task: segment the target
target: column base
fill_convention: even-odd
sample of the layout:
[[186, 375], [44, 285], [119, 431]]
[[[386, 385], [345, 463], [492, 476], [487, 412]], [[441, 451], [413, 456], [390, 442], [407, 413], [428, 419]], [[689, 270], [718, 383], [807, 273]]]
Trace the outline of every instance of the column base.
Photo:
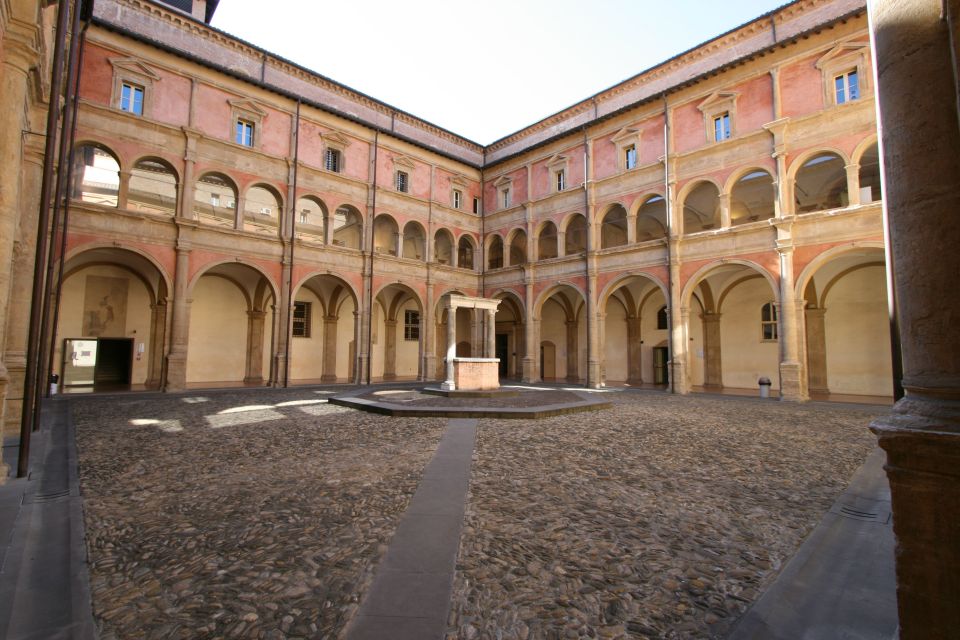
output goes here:
[[333, 374], [324, 374], [320, 376], [320, 381], [326, 383], [335, 383], [337, 380], [337, 376]]
[[805, 369], [800, 363], [794, 362], [781, 362], [779, 367], [781, 380], [781, 400], [793, 402], [805, 402], [809, 400], [809, 395], [807, 387], [807, 378]]
[[186, 389], [186, 354], [170, 353], [167, 357], [167, 377], [164, 387], [164, 392], [178, 392]]
[[686, 376], [686, 366], [681, 362], [672, 361], [668, 364], [670, 375], [671, 385], [673, 393], [685, 395], [690, 393], [690, 386]]
[[451, 381], [444, 381], [440, 386], [441, 390], [448, 391], [452, 391], [456, 390], [455, 382]]
[[530, 357], [525, 357], [521, 359], [521, 373], [520, 378], [522, 383], [537, 383], [541, 381], [537, 371], [536, 360]]

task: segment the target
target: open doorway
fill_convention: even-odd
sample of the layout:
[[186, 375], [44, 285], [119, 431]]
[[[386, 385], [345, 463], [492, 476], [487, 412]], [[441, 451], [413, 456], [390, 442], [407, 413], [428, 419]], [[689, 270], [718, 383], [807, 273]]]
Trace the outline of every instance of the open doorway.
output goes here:
[[125, 387], [131, 385], [134, 340], [126, 338], [99, 338], [95, 339], [64, 339], [63, 383], [63, 387]]

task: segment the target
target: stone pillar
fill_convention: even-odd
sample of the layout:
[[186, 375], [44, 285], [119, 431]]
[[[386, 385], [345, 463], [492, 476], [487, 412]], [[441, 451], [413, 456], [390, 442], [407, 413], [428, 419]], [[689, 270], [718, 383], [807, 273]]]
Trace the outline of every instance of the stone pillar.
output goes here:
[[266, 312], [261, 310], [249, 310], [247, 314], [248, 320], [246, 363], [244, 383], [263, 383], [263, 342]]
[[446, 379], [440, 387], [444, 390], [455, 390], [454, 371], [454, 360], [456, 356], [456, 306], [452, 305], [447, 305], [447, 338], [446, 361]]
[[387, 381], [396, 379], [396, 335], [397, 319], [385, 319], [384, 324], [384, 365], [383, 380]]
[[688, 347], [687, 342], [689, 309], [682, 306], [682, 289], [680, 281], [679, 240], [674, 236], [670, 242], [670, 248], [671, 258], [669, 267], [670, 271], [670, 304], [668, 317], [670, 325], [671, 337], [671, 350], [669, 362], [669, 374], [673, 392], [680, 394], [687, 394], [690, 390], [687, 367], [687, 359]]
[[496, 357], [495, 344], [495, 319], [496, 309], [486, 309], [486, 352], [485, 357], [490, 358]]
[[337, 338], [339, 317], [335, 315], [328, 315], [323, 317], [323, 357], [321, 382], [336, 382], [337, 378], [336, 372], [337, 360]]
[[808, 392], [813, 393], [829, 393], [827, 370], [825, 334], [825, 308], [806, 308], [805, 313], [805, 323], [808, 378]]
[[713, 388], [723, 387], [722, 378], [722, 359], [720, 326], [721, 314], [706, 311], [701, 317], [703, 322], [704, 340], [704, 387]]
[[957, 212], [960, 208], [960, 140], [956, 54], [960, 0], [876, 0], [870, 5], [878, 74], [878, 91], [885, 167], [885, 201], [888, 212], [891, 255], [898, 305], [905, 397], [896, 403], [890, 416], [876, 420], [871, 426], [887, 456], [886, 469], [892, 497], [900, 639], [955, 638], [960, 628], [960, 428], [960, 337], [955, 326], [960, 313], [956, 274], [960, 274], [960, 255], [957, 251]]
[[861, 204], [860, 193], [860, 186], [859, 175], [860, 165], [853, 163], [845, 166], [846, 171], [848, 194], [848, 204], [851, 206], [858, 206]]
[[128, 208], [128, 202], [130, 182], [132, 174], [132, 171], [119, 171], [119, 177], [118, 200], [117, 209], [124, 210]]
[[361, 315], [358, 310], [353, 311], [354, 319], [354, 330], [353, 339], [350, 344], [349, 359], [349, 379], [355, 383], [361, 383], [360, 372], [358, 369], [359, 360], [358, 359], [358, 351], [357, 346], [361, 343], [362, 319]]
[[534, 383], [540, 381], [539, 365], [539, 342], [537, 322], [534, 318], [534, 289], [532, 281], [527, 281], [525, 289], [525, 312], [526, 322], [524, 328], [524, 347], [522, 361], [521, 381], [525, 383]]
[[627, 360], [628, 364], [627, 383], [629, 384], [638, 385], [643, 383], [642, 368], [642, 334], [641, 330], [642, 324], [640, 316], [628, 316], [626, 321], [628, 341], [627, 348]]
[[589, 278], [588, 297], [586, 310], [591, 321], [588, 325], [588, 332], [587, 336], [588, 344], [587, 379], [585, 383], [592, 388], [600, 388], [602, 384], [602, 378], [601, 365], [603, 360], [601, 348], [601, 342], [603, 315], [598, 312], [596, 299], [597, 283], [595, 256], [589, 256], [588, 260], [592, 262]]
[[163, 353], [165, 338], [167, 305], [165, 299], [151, 306], [151, 328], [149, 336], [149, 349], [146, 355], [148, 359], [148, 374], [145, 386], [150, 389], [159, 388], [162, 379], [163, 361]]
[[578, 360], [578, 339], [579, 335], [578, 328], [578, 323], [575, 319], [566, 321], [566, 347], [567, 355], [566, 359], [567, 369], [566, 382], [575, 383], [579, 381]]
[[173, 314], [171, 326], [170, 349], [167, 358], [167, 374], [164, 391], [179, 391], [186, 388], [186, 371], [190, 317], [190, 301], [187, 297], [191, 250], [185, 246], [177, 246], [176, 251], [176, 263], [173, 298]]
[[557, 256], [562, 257], [566, 255], [565, 250], [566, 249], [565, 242], [565, 237], [566, 231], [564, 230], [562, 231], [558, 230], [557, 237]]
[[[421, 339], [423, 353], [421, 370], [423, 380], [430, 380], [435, 378], [436, 364], [436, 341], [435, 332], [436, 328], [434, 290], [432, 276], [428, 275], [426, 286], [426, 301], [424, 311], [421, 316], [423, 329]], [[452, 253], [451, 262], [456, 257]], [[427, 269], [433, 269], [431, 264]]]
[[781, 400], [801, 402], [809, 400], [807, 373], [801, 356], [803, 336], [803, 309], [805, 301], [796, 297], [793, 264], [794, 249], [791, 245], [778, 248], [780, 260], [780, 303], [778, 316], [780, 363], [779, 367], [781, 383]]
[[721, 228], [729, 228], [731, 225], [731, 195], [728, 193], [722, 193], [719, 195], [720, 213], [720, 224]]

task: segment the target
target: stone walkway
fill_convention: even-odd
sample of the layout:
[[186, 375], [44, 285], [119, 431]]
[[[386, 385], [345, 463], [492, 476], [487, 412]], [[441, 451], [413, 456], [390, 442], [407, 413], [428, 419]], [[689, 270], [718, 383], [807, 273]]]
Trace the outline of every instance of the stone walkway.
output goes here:
[[[688, 398], [643, 392], [604, 393], [615, 405], [603, 412], [530, 421], [480, 420], [466, 504], [446, 627], [446, 638], [721, 638], [775, 576], [841, 492], [875, 444], [865, 425], [877, 411], [738, 399]], [[324, 404], [325, 392], [311, 390], [255, 391], [201, 395], [74, 399], [95, 617], [104, 638], [345, 638], [350, 621], [356, 634], [364, 620], [390, 614], [371, 605], [377, 593], [374, 572], [411, 569], [390, 565], [394, 545], [404, 539], [404, 517], [431, 515], [417, 506], [431, 486], [431, 466], [447, 420], [387, 418]]]

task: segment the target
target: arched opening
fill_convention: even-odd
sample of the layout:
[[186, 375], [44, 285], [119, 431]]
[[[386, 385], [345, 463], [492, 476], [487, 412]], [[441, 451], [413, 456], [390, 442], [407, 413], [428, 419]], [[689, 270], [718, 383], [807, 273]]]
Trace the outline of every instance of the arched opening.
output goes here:
[[325, 243], [325, 232], [327, 221], [327, 209], [323, 202], [318, 198], [311, 196], [303, 196], [296, 201], [294, 222], [297, 238], [303, 241], [318, 244]]
[[417, 222], [411, 221], [406, 224], [403, 231], [403, 236], [402, 257], [407, 259], [423, 261], [426, 259], [425, 234], [424, 228]]
[[666, 200], [660, 195], [653, 195], [646, 199], [638, 211], [637, 216], [637, 232], [636, 236], [637, 242], [641, 242], [665, 238], [667, 234]]
[[386, 287], [375, 296], [372, 319], [371, 372], [372, 379], [385, 381], [421, 379], [423, 318], [421, 301], [412, 289], [402, 284], [394, 284]]
[[452, 234], [447, 229], [439, 229], [435, 234], [433, 250], [434, 252], [434, 260], [437, 264], [446, 265], [453, 265], [453, 251], [454, 243]]
[[399, 228], [395, 220], [390, 215], [382, 214], [377, 216], [374, 222], [374, 252], [378, 254], [395, 256], [399, 256]]
[[207, 270], [196, 280], [190, 293], [191, 300], [186, 379], [187, 385], [262, 386], [271, 380], [271, 351], [275, 324], [273, 288], [267, 279], [257, 270], [247, 265], [233, 262], [217, 265]]
[[213, 173], [208, 173], [201, 176], [196, 184], [194, 198], [194, 218], [202, 223], [233, 228], [236, 223], [237, 190], [232, 181], [223, 174]]
[[117, 207], [119, 202], [120, 164], [115, 154], [104, 146], [95, 144], [86, 144], [75, 147], [71, 198], [84, 202], [111, 207]]
[[494, 357], [499, 359], [499, 374], [501, 378], [519, 379], [521, 374], [521, 356], [526, 352], [524, 326], [522, 311], [522, 302], [512, 294], [501, 294], [494, 297], [501, 300], [495, 316], [495, 330]]
[[357, 301], [351, 288], [340, 278], [330, 275], [318, 275], [310, 278], [301, 285], [295, 294], [292, 312], [293, 316], [290, 346], [290, 381], [294, 384], [350, 382], [355, 379], [356, 345], [356, 321]]
[[885, 266], [883, 251], [878, 248], [865, 248], [845, 252], [819, 266], [805, 285], [805, 330], [809, 389], [812, 397], [822, 397], [826, 394], [846, 394], [890, 397], [893, 393]]
[[159, 388], [162, 381], [163, 359], [167, 322], [167, 281], [152, 261], [135, 252], [113, 248], [95, 248], [81, 253], [69, 259], [64, 266], [64, 277], [60, 302], [58, 332], [54, 345], [53, 370], [58, 373], [63, 387], [92, 387], [94, 391]]
[[352, 249], [360, 250], [363, 234], [363, 219], [359, 212], [350, 205], [342, 205], [334, 212], [332, 245]]
[[140, 159], [135, 165], [131, 173], [128, 193], [127, 208], [132, 211], [172, 216], [176, 216], [178, 179], [176, 173], [165, 161], [154, 158]]
[[731, 194], [730, 212], [731, 224], [736, 225], [768, 219], [775, 216], [775, 191], [772, 176], [764, 170], [753, 170], [741, 177], [734, 185]]
[[795, 194], [796, 212], [802, 213], [846, 207], [849, 203], [845, 161], [837, 154], [830, 152], [816, 155], [805, 161], [796, 174], [794, 190]]
[[552, 221], [548, 221], [541, 228], [538, 238], [538, 260], [544, 260], [558, 257], [558, 234], [556, 225]]
[[510, 243], [509, 265], [513, 266], [527, 263], [527, 236], [524, 230], [518, 230], [512, 235]]
[[882, 194], [880, 178], [880, 159], [878, 149], [878, 145], [874, 142], [862, 155], [860, 159], [859, 177], [860, 195], [860, 200], [862, 204], [878, 201], [882, 199]]
[[560, 285], [541, 303], [539, 311], [541, 347], [545, 342], [555, 346], [553, 367], [550, 366], [549, 353], [541, 352], [541, 362], [540, 377], [545, 381], [563, 380], [572, 383], [583, 383], [586, 379], [587, 367], [586, 356], [587, 338], [584, 317], [584, 301], [580, 292], [568, 285]]
[[621, 205], [617, 204], [608, 210], [602, 221], [601, 230], [601, 248], [606, 248], [626, 245], [628, 240], [627, 229], [627, 212]]
[[472, 270], [475, 269], [474, 252], [475, 254], [473, 241], [467, 234], [460, 237], [458, 245], [457, 267]]
[[702, 181], [692, 188], [688, 193], [683, 202], [683, 232], [688, 234], [707, 230], [716, 229], [721, 227], [719, 190], [712, 182]]
[[280, 216], [282, 209], [281, 198], [273, 189], [263, 185], [257, 185], [250, 188], [247, 192], [244, 201], [243, 230], [252, 232], [276, 235], [279, 227]]
[[498, 269], [504, 267], [503, 254], [503, 242], [500, 236], [495, 234], [491, 238], [489, 242], [488, 255], [488, 269]]
[[666, 359], [658, 358], [657, 348], [666, 348], [668, 341], [668, 326], [658, 323], [659, 309], [665, 308], [665, 298], [661, 288], [652, 279], [642, 276], [633, 276], [623, 280], [607, 297], [604, 307], [605, 318], [602, 336], [603, 378], [608, 385], [662, 385], [667, 383]]
[[575, 214], [570, 219], [566, 227], [564, 247], [565, 255], [574, 255], [586, 252], [587, 231], [586, 218], [581, 214]]

